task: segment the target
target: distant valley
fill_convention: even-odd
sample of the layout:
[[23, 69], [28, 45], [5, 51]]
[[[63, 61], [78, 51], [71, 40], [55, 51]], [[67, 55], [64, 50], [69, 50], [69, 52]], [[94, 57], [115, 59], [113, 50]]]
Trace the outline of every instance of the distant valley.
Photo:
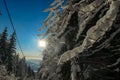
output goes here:
[[26, 62], [28, 66], [30, 65], [34, 72], [37, 72], [39, 67], [40, 67], [40, 61], [42, 60], [34, 59], [26, 59]]

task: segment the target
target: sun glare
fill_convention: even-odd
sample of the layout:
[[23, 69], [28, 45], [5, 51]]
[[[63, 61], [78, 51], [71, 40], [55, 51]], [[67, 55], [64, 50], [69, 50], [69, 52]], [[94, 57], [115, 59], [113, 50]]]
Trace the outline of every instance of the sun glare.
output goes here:
[[44, 48], [45, 48], [47, 44], [46, 40], [39, 40], [38, 42], [38, 46]]

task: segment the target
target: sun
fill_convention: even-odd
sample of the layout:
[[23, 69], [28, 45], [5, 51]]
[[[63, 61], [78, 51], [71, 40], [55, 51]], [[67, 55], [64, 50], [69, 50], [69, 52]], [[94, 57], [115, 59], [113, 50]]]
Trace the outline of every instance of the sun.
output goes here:
[[38, 42], [38, 46], [44, 48], [45, 48], [47, 44], [46, 40], [39, 40]]

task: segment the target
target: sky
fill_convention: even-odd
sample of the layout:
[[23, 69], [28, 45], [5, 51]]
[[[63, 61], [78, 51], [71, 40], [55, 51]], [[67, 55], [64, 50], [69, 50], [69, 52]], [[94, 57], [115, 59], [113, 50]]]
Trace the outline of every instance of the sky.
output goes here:
[[[38, 45], [38, 41], [39, 37], [38, 38], [37, 34], [44, 33], [37, 30], [42, 26], [44, 21], [48, 14], [48, 13], [43, 12], [44, 9], [48, 8], [50, 4], [53, 0], [6, 0], [7, 5], [13, 21], [13, 23], [15, 27], [18, 39], [19, 39], [22, 49], [25, 55], [26, 56], [41, 57], [41, 49]], [[9, 18], [7, 14], [6, 9], [4, 5], [3, 0], [0, 0], [0, 10], [2, 14], [0, 17], [0, 31], [1, 33], [4, 29], [4, 27], [8, 27], [8, 32], [10, 35], [13, 31], [10, 23]], [[18, 47], [18, 44], [17, 46], [17, 51], [21, 56], [21, 53]]]

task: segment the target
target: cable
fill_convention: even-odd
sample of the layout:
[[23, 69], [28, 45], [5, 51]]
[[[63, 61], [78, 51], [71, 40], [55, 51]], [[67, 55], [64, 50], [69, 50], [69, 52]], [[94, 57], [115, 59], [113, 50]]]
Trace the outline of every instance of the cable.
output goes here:
[[2, 4], [2, 0], [0, 2], [0, 17], [2, 14], [2, 9], [1, 11], [2, 6], [1, 8]]
[[3, 0], [5, 5], [5, 9], [6, 8], [9, 19], [12, 26], [11, 26], [16, 35], [16, 39], [20, 50], [23, 56], [24, 57], [25, 57], [20, 43], [18, 38], [17, 35], [13, 22], [8, 8], [7, 4], [5, 0]]

